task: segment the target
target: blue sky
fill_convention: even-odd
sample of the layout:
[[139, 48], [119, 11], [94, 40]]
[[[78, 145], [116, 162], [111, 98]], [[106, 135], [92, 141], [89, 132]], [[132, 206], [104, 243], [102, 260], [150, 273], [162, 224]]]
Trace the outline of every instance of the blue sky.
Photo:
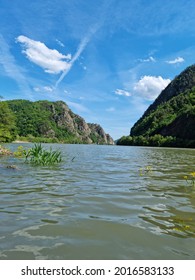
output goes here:
[[195, 50], [195, 0], [104, 0], [35, 0], [31, 1], [21, 0], [0, 0], [0, 95], [7, 99], [28, 99], [33, 101], [45, 99], [53, 101], [62, 100], [66, 102], [73, 111], [83, 117], [87, 122], [98, 123], [115, 139], [128, 134], [132, 125], [138, 120], [147, 108], [172, 79], [188, 66], [194, 64]]

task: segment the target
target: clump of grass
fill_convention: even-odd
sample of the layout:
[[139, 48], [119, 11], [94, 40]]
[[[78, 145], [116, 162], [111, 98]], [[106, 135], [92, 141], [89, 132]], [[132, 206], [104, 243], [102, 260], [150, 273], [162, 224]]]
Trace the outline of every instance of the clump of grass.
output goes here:
[[36, 165], [52, 165], [58, 163], [59, 163], [62, 161], [61, 152], [59, 151], [52, 151], [52, 149], [51, 147], [49, 151], [44, 149], [41, 144], [35, 144], [34, 147], [33, 147], [26, 152], [25, 153], [26, 162]]
[[19, 158], [24, 157], [26, 163], [30, 163], [34, 165], [40, 165], [44, 166], [47, 165], [52, 165], [58, 163], [60, 163], [62, 160], [61, 152], [59, 151], [52, 151], [52, 148], [48, 149], [50, 150], [45, 150], [41, 144], [33, 144], [35, 145], [31, 148], [27, 150], [24, 149], [23, 146], [19, 146], [15, 152], [14, 151], [14, 156]]

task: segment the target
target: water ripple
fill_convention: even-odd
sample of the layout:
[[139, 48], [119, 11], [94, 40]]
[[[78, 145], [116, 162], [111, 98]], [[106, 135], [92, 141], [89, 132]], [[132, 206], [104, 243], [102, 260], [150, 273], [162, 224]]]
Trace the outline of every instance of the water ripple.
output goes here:
[[[194, 259], [195, 215], [195, 188], [187, 183], [183, 177], [193, 171], [195, 159], [195, 150], [173, 149], [84, 145], [58, 145], [52, 147], [61, 149], [64, 162], [58, 166], [52, 167], [33, 167], [20, 160], [5, 157], [1, 158], [0, 173], [0, 217], [2, 226], [0, 228], [0, 259], [15, 259], [19, 258], [34, 259], [91, 259], [114, 259], [159, 259], [166, 258], [181, 259]], [[6, 165], [16, 164], [17, 170], [6, 169]], [[13, 144], [9, 146], [14, 150], [17, 145]]]

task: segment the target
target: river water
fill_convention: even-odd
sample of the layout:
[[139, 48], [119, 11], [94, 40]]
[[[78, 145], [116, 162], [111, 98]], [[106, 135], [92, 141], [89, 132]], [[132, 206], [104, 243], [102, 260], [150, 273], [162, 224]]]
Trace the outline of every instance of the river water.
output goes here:
[[[35, 167], [25, 163], [22, 159], [15, 159], [11, 157], [0, 157], [0, 259], [130, 259], [195, 259], [195, 187], [191, 183], [191, 179], [187, 182], [184, 177], [195, 171], [195, 150], [189, 149], [181, 149], [138, 147], [106, 146], [90, 145], [45, 144], [44, 146], [62, 150], [63, 162], [53, 167]], [[14, 151], [19, 144], [5, 145]], [[10, 169], [5, 166], [14, 164], [18, 169]], [[28, 149], [32, 144], [23, 144]]]

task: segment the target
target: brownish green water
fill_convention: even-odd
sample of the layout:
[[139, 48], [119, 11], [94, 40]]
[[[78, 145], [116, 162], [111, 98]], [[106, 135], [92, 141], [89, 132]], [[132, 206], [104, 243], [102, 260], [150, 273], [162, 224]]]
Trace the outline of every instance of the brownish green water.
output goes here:
[[[34, 167], [23, 163], [23, 160], [4, 157], [0, 157], [0, 259], [195, 259], [195, 188], [182, 177], [195, 170], [195, 150], [112, 146], [80, 145], [62, 145], [52, 144], [53, 149], [61, 149], [63, 156], [63, 163], [54, 167]], [[13, 170], [5, 167], [12, 164], [16, 165], [19, 169]], [[6, 145], [14, 151], [19, 144]], [[25, 144], [26, 148], [31, 144]]]

